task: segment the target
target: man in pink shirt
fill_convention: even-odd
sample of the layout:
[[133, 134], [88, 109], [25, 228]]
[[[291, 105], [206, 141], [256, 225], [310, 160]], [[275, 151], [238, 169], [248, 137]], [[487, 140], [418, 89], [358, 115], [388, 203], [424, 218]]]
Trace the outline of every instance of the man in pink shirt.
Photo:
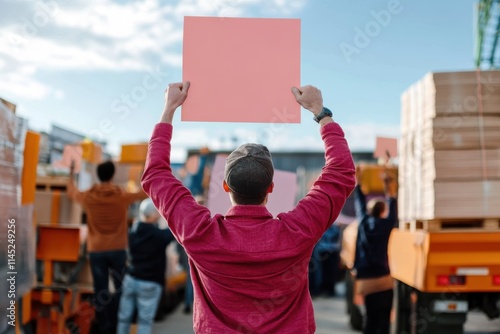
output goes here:
[[308, 265], [314, 245], [337, 217], [347, 198], [355, 186], [355, 170], [350, 151], [341, 128], [333, 121], [331, 112], [323, 106], [322, 94], [316, 87], [308, 86], [299, 88], [293, 87], [292, 92], [299, 104], [312, 112], [320, 126], [320, 132], [325, 145], [325, 167], [309, 192], [291, 211], [273, 217], [265, 207], [269, 194], [274, 189], [272, 180], [274, 171], [270, 153], [265, 146], [254, 144], [242, 145], [227, 157], [223, 187], [229, 194], [233, 205], [225, 215], [219, 214], [212, 216], [207, 208], [196, 203], [190, 192], [173, 176], [170, 163], [173, 112], [187, 99], [190, 82], [170, 84], [165, 94], [165, 107], [159, 124], [155, 126], [151, 140], [142, 181], [142, 186], [166, 220], [175, 237], [185, 249], [189, 257], [194, 294], [193, 319], [195, 333], [280, 333], [314, 333], [316, 329], [312, 303], [308, 288]]

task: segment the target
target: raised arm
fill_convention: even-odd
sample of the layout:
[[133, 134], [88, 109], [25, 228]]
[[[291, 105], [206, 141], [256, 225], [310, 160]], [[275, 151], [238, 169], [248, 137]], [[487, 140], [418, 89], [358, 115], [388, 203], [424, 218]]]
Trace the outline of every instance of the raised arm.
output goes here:
[[175, 110], [185, 101], [189, 88], [189, 82], [180, 83], [170, 84], [165, 94], [165, 103], [164, 110], [159, 123], [155, 127], [149, 145], [146, 162], [141, 184], [145, 192], [152, 200], [159, 212], [167, 221], [172, 232], [177, 238], [180, 243], [183, 244], [184, 239], [196, 233], [196, 229], [201, 221], [210, 215], [209, 209], [197, 204], [190, 192], [173, 174], [170, 163], [171, 140], [173, 131], [172, 122]]
[[136, 192], [128, 192], [125, 194], [126, 200], [129, 204], [146, 199], [148, 196], [142, 189]]
[[[340, 126], [334, 122], [331, 116], [325, 116], [319, 122], [321, 135], [325, 145], [325, 164], [320, 175], [308, 193], [291, 212], [285, 214], [289, 220], [300, 226], [300, 230], [307, 234], [310, 238], [318, 239], [337, 218], [347, 198], [352, 191], [355, 184], [355, 171], [351, 153]], [[292, 91], [298, 103], [305, 108], [309, 110], [316, 116], [324, 114], [323, 102], [321, 92], [317, 88], [310, 86], [299, 88], [293, 88]]]
[[77, 202], [81, 204], [83, 200], [83, 194], [79, 191], [78, 190], [74, 182], [74, 162], [72, 162], [70, 168], [70, 173], [67, 185], [67, 193], [69, 198], [73, 201]]
[[392, 227], [399, 227], [398, 219], [397, 210], [397, 205], [396, 194], [393, 185], [394, 179], [391, 175], [386, 174], [384, 178], [384, 189], [386, 197], [388, 201], [388, 214], [387, 219]]
[[367, 211], [366, 202], [366, 198], [361, 188], [362, 184], [363, 174], [362, 166], [358, 165], [356, 168], [356, 178], [357, 184], [354, 191], [354, 204], [356, 217], [360, 225], [368, 215]]

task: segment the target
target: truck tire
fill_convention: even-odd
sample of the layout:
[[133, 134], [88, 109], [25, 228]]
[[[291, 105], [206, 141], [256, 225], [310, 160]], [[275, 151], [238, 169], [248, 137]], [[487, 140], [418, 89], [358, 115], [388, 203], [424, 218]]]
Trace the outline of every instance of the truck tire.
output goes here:
[[436, 333], [443, 334], [464, 334], [464, 325], [467, 313], [443, 313], [435, 312], [433, 308], [433, 303], [437, 301], [442, 301], [446, 299], [452, 299], [455, 301], [466, 301], [467, 299], [466, 295], [458, 293], [448, 293], [449, 297], [443, 298], [447, 294], [439, 293], [424, 293], [410, 287], [410, 301], [411, 309], [409, 325], [411, 329], [408, 333], [432, 334]]

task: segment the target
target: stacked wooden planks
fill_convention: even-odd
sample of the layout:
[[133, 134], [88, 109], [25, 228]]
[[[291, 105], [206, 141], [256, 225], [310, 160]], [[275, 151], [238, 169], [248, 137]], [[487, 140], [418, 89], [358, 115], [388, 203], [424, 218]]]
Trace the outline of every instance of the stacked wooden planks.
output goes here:
[[400, 161], [399, 176], [399, 215], [402, 223], [435, 220], [485, 219], [500, 218], [500, 71], [430, 73], [406, 90], [402, 96], [401, 128], [402, 134], [399, 150]]

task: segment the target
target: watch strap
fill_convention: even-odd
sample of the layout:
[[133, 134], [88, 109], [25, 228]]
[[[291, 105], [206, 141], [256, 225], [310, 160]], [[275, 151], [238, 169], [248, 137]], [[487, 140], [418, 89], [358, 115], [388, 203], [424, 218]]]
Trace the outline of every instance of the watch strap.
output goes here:
[[330, 117], [334, 116], [333, 115], [331, 111], [328, 108], [324, 107], [323, 107], [321, 112], [314, 117], [313, 119], [318, 123], [325, 117], [329, 116]]

